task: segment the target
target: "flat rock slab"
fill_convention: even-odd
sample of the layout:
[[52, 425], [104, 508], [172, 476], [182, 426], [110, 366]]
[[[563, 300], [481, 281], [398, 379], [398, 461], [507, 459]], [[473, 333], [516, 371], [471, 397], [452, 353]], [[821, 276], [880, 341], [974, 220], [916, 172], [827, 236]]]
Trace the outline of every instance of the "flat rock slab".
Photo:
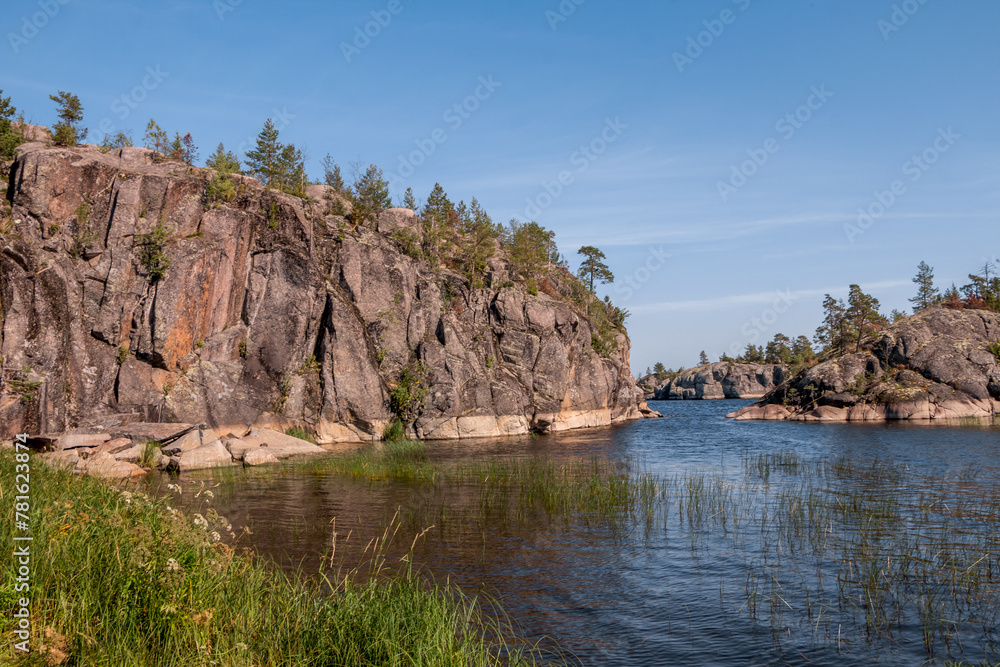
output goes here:
[[217, 441], [186, 451], [172, 457], [168, 468], [182, 472], [187, 471], [227, 466], [233, 465], [233, 456], [221, 441]]
[[248, 436], [238, 439], [230, 439], [226, 443], [235, 460], [243, 460], [246, 452], [253, 449], [266, 448], [271, 455], [279, 459], [300, 455], [310, 455], [326, 453], [321, 447], [300, 439], [267, 429], [253, 428]]
[[56, 447], [60, 451], [82, 448], [96, 448], [113, 439], [109, 433], [90, 434], [76, 433], [65, 433], [59, 436]]
[[113, 437], [126, 437], [138, 442], [144, 442], [148, 440], [160, 441], [165, 440], [178, 433], [191, 429], [195, 425], [182, 423], [158, 423], [136, 422], [118, 426], [108, 430]]
[[115, 438], [104, 443], [96, 448], [91, 455], [104, 451], [114, 455], [126, 450], [131, 449], [135, 444], [131, 439], [125, 438]]
[[767, 405], [763, 406], [749, 406], [735, 412], [726, 415], [727, 418], [732, 418], [738, 421], [760, 420], [775, 421], [784, 420], [788, 419], [791, 413], [786, 407], [778, 405]]
[[256, 466], [279, 463], [279, 459], [274, 456], [267, 448], [253, 448], [244, 452], [242, 460], [245, 466]]
[[92, 476], [108, 479], [125, 479], [145, 476], [147, 471], [134, 464], [117, 460], [109, 452], [100, 452], [85, 461], [81, 461], [77, 466], [77, 471]]

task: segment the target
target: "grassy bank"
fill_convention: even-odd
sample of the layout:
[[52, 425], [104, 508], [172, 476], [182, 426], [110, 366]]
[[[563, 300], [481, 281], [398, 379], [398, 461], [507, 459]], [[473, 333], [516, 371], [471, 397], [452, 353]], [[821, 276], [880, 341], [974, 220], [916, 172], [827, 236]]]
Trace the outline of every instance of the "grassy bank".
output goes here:
[[[229, 528], [225, 519], [211, 511], [190, 517], [142, 494], [125, 492], [93, 479], [77, 477], [32, 460], [30, 484], [32, 654], [23, 657], [7, 641], [0, 651], [1, 664], [48, 665], [183, 666], [208, 665], [248, 667], [252, 665], [480, 665], [533, 663], [531, 653], [507, 645], [508, 630], [482, 612], [479, 604], [451, 587], [430, 584], [409, 570], [357, 583], [351, 572], [331, 582], [322, 577], [291, 577], [218, 540]], [[12, 546], [15, 529], [15, 461], [11, 453], [0, 454], [0, 543]], [[21, 594], [15, 591], [16, 565], [5, 557], [0, 605], [4, 609], [0, 627], [5, 637], [13, 637], [13, 611]]]

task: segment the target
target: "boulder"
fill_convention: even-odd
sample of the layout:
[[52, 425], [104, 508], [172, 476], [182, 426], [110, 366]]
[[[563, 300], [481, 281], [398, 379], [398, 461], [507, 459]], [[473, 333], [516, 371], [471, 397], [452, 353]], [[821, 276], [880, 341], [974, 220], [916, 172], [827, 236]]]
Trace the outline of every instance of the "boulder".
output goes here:
[[233, 457], [221, 441], [217, 440], [196, 448], [184, 451], [171, 457], [168, 468], [181, 472], [233, 465]]
[[246, 450], [243, 454], [242, 461], [245, 466], [256, 466], [279, 463], [279, 461], [267, 448], [255, 448]]
[[145, 476], [148, 472], [131, 463], [116, 460], [114, 456], [107, 452], [99, 452], [87, 460], [80, 462], [77, 466], [77, 471], [92, 476], [108, 479], [125, 479]]
[[22, 122], [15, 122], [11, 125], [29, 142], [47, 142], [51, 141], [52, 137], [51, 131], [47, 127], [29, 124]]
[[298, 455], [311, 455], [327, 453], [322, 448], [304, 440], [266, 429], [253, 428], [245, 438], [227, 440], [226, 444], [234, 459], [243, 460], [246, 452], [253, 449], [264, 448], [273, 456], [280, 459]]
[[113, 454], [116, 460], [139, 464], [142, 460], [145, 453], [145, 443], [137, 444], [129, 448]]

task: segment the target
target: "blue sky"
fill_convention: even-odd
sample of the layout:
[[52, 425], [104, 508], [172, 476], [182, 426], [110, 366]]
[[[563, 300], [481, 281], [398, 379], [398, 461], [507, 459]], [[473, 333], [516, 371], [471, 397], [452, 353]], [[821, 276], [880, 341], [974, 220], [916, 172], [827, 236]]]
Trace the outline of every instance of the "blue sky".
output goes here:
[[[307, 148], [311, 175], [321, 176], [320, 159], [329, 151], [340, 164], [375, 162], [391, 175], [394, 197], [410, 186], [423, 199], [438, 180], [454, 200], [478, 198], [496, 220], [531, 217], [555, 231], [560, 248], [576, 266], [576, 249], [585, 244], [600, 246], [618, 280], [602, 290], [629, 311], [635, 372], [660, 360], [668, 366], [692, 366], [703, 348], [711, 358], [782, 333], [811, 335], [819, 323], [823, 293], [844, 295], [852, 282], [879, 297], [885, 310], [907, 308], [917, 263], [928, 261], [941, 284], [962, 283], [970, 271], [1000, 253], [996, 220], [1000, 211], [1000, 88], [998, 82], [1000, 4], [990, 0], [820, 0], [768, 4], [761, 0], [551, 1], [491, 3], [406, 0], [265, 3], [258, 0], [123, 1], [8, 0], [0, 56], [0, 86], [35, 124], [55, 121], [49, 94], [64, 89], [79, 94], [93, 138], [101, 139], [100, 126], [131, 130], [138, 140], [150, 116], [169, 131], [191, 131], [205, 158], [220, 140], [233, 149], [255, 136], [268, 116], [277, 118], [282, 140]], [[858, 223], [860, 209], [875, 214]]]

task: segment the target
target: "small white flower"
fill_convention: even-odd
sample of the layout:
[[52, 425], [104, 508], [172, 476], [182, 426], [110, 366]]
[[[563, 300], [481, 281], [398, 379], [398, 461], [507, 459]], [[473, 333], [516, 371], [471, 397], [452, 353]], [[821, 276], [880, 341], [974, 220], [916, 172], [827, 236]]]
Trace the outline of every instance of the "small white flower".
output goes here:
[[203, 494], [206, 498], [210, 499], [214, 498], [214, 494], [211, 490], [207, 490], [203, 492]]
[[218, 542], [221, 541], [221, 535], [217, 532], [214, 531], [210, 533], [210, 535], [214, 541]]
[[167, 560], [166, 567], [166, 571], [179, 571], [183, 569], [175, 558], [171, 558]]
[[206, 529], [208, 528], [208, 523], [206, 519], [200, 514], [196, 513], [193, 519], [193, 523], [198, 526], [202, 527]]
[[131, 504], [132, 500], [133, 497], [131, 493], [127, 491], [123, 491], [122, 493], [122, 497], [126, 504]]
[[168, 490], [175, 493], [179, 494], [183, 493], [182, 492], [181, 486], [170, 483], [166, 486]]

